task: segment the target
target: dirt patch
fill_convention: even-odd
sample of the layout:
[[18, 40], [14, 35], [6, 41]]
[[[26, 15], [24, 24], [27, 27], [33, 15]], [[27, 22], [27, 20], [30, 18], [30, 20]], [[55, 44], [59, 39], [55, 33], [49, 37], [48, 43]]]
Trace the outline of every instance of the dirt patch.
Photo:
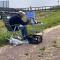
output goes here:
[[7, 46], [0, 48], [0, 60], [60, 60], [60, 26], [57, 26], [59, 27], [55, 27], [50, 29], [45, 30], [44, 34], [43, 35], [43, 42], [41, 44], [35, 45], [29, 44], [25, 44], [18, 46]]

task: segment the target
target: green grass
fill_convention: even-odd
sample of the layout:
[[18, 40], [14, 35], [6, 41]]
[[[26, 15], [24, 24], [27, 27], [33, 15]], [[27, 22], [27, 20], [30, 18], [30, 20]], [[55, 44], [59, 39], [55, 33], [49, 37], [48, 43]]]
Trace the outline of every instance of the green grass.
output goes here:
[[45, 17], [44, 18], [40, 18], [39, 21], [43, 22], [45, 24], [45, 28], [47, 28], [58, 25], [60, 24], [60, 11], [59, 10], [57, 11], [49, 11], [44, 13], [45, 15]]
[[[60, 10], [57, 10], [53, 11], [47, 11], [39, 12], [41, 11], [36, 11], [37, 15], [36, 13], [37, 19], [38, 22], [42, 22], [43, 24], [43, 29], [49, 28], [53, 26], [59, 25], [60, 23]], [[42, 29], [41, 25], [36, 25], [35, 27], [35, 31], [39, 30], [37, 31], [39, 31], [43, 30]], [[30, 25], [29, 24], [28, 32], [33, 33], [31, 32], [33, 28], [31, 25]]]
[[[44, 28], [46, 29], [47, 28], [51, 28], [49, 27], [55, 26], [60, 24], [60, 10], [55, 10], [57, 11], [48, 11], [44, 12], [36, 11], [36, 16], [39, 18], [37, 19], [39, 22], [43, 22], [44, 24]], [[0, 46], [4, 45], [8, 42], [7, 41], [11, 34], [11, 32], [8, 32], [2, 20], [0, 20]], [[36, 25], [34, 30], [36, 31], [36, 30], [40, 31], [42, 27], [40, 25]], [[28, 25], [28, 32], [31, 33], [33, 32], [31, 32], [33, 28], [31, 25]]]
[[9, 31], [8, 33], [7, 30], [3, 22], [4, 21], [0, 21], [0, 46], [2, 46], [6, 44], [7, 44], [8, 39], [10, 35]]

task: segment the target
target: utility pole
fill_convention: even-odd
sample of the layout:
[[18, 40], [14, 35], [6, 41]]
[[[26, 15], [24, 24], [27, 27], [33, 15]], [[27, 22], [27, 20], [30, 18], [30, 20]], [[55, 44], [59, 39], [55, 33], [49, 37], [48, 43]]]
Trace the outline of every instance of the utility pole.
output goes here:
[[5, 0], [7, 1], [7, 6], [9, 9], [9, 0]]
[[58, 0], [58, 5], [59, 7], [59, 3], [60, 1]]

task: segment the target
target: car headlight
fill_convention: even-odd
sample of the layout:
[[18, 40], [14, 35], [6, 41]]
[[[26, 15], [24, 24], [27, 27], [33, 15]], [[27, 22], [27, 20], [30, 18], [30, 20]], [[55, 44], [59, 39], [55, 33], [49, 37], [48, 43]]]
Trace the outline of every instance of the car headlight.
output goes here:
[[10, 16], [7, 16], [7, 19], [10, 19]]

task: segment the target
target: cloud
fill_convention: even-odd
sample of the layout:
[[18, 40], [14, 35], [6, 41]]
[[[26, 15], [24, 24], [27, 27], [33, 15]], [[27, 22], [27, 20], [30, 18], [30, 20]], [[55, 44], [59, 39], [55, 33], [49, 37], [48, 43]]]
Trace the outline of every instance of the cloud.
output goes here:
[[[23, 8], [31, 6], [35, 7], [46, 6], [50, 6], [57, 5], [58, 4], [58, 0], [9, 0], [10, 4], [9, 2], [9, 7], [14, 8]], [[0, 0], [1, 1], [3, 0]], [[4, 0], [4, 1], [5, 1], [6, 0]]]

